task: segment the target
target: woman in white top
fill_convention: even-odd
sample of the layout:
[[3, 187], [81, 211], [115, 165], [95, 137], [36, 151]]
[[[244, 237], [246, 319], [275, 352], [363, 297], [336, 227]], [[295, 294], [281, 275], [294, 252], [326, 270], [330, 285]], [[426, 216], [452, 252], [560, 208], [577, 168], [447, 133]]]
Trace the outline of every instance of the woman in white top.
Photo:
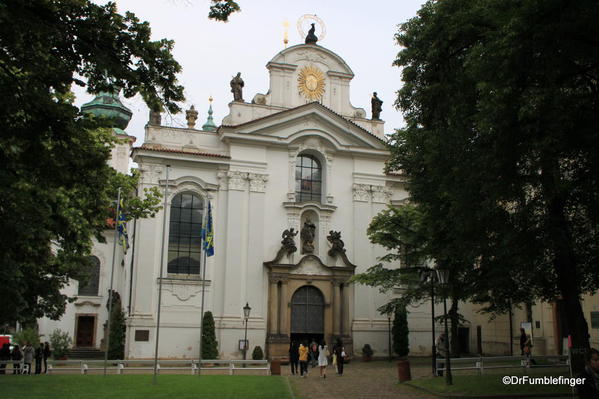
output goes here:
[[322, 378], [326, 378], [326, 368], [328, 364], [328, 359], [329, 353], [328, 348], [324, 340], [323, 340], [320, 346], [319, 347], [318, 364], [320, 368], [320, 375]]

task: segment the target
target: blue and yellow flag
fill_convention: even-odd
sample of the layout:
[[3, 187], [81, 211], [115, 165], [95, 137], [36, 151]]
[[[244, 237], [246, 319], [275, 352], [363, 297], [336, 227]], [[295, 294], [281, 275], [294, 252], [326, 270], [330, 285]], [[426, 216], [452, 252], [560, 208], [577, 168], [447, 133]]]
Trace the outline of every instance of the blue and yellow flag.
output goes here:
[[126, 229], [127, 220], [125, 215], [123, 211], [123, 204], [121, 200], [119, 214], [117, 218], [117, 222], [118, 238], [119, 243], [122, 247], [124, 252], [126, 253], [128, 248], [129, 248], [127, 228]]
[[206, 226], [202, 230], [203, 248], [205, 252], [206, 256], [214, 256], [214, 235], [212, 215], [211, 207], [211, 203], [209, 201], [208, 206], [208, 214]]

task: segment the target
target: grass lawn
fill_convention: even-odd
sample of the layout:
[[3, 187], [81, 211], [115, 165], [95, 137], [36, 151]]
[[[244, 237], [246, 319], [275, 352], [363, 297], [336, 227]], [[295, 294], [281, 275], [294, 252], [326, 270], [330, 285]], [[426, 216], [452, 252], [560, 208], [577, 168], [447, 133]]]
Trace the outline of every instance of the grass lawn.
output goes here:
[[[567, 395], [572, 393], [570, 385], [541, 385], [535, 384], [505, 385], [501, 382], [504, 375], [518, 375], [507, 371], [503, 374], [475, 375], [453, 375], [453, 385], [446, 387], [444, 378], [429, 378], [414, 380], [404, 384], [424, 388], [438, 393], [449, 394], [482, 395], [498, 395], [505, 394], [509, 395], [528, 394], [560, 394]], [[542, 375], [530, 375], [531, 379]]]
[[152, 375], [26, 375], [7, 375], [0, 378], [0, 396], [4, 399], [54, 399], [109, 399], [119, 398], [136, 399], [171, 398], [184, 399], [188, 398], [199, 399], [207, 398], [230, 399], [284, 399], [291, 398], [288, 383], [284, 377], [274, 376], [239, 376], [217, 375], [206, 376], [176, 375], [158, 375], [158, 385], [152, 385]]

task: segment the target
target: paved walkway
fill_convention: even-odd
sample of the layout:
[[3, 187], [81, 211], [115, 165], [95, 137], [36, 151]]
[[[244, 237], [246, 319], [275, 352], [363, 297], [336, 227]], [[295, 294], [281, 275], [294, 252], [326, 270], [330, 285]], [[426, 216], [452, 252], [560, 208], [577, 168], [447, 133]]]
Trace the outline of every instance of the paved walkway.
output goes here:
[[[290, 366], [282, 366], [282, 374], [288, 378], [296, 399], [339, 399], [343, 398], [362, 399], [438, 399], [438, 396], [428, 394], [405, 385], [398, 384], [396, 362], [378, 361], [371, 362], [353, 362], [345, 366], [344, 375], [340, 377], [336, 375], [332, 365], [328, 366], [326, 379], [319, 377], [319, 367], [309, 368], [308, 378], [302, 378], [297, 375], [290, 375]], [[411, 363], [411, 373], [413, 379], [431, 376], [430, 364], [424, 359], [419, 359]]]
[[[355, 362], [345, 365], [343, 377], [337, 376], [332, 366], [327, 367], [327, 379], [319, 377], [319, 367], [309, 368], [309, 372], [306, 378], [290, 375], [290, 366], [282, 366], [282, 374], [287, 375], [295, 395], [297, 399], [337, 399], [341, 398], [370, 399], [432, 399], [437, 397], [422, 393], [411, 388], [397, 384], [397, 371], [395, 362], [391, 363], [384, 361], [375, 361], [367, 363]], [[420, 377], [431, 371], [421, 367], [417, 367], [412, 369], [413, 377]]]

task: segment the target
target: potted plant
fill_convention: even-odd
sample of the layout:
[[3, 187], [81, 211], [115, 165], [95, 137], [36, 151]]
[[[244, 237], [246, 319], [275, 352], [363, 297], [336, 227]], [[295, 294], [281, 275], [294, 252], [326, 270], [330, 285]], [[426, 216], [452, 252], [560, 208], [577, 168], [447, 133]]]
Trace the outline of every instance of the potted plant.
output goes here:
[[52, 355], [54, 359], [59, 360], [66, 360], [68, 355], [71, 344], [71, 339], [68, 332], [64, 332], [56, 328], [50, 335], [50, 343], [52, 351]]
[[373, 351], [370, 345], [369, 344], [365, 344], [362, 349], [363, 361], [365, 361], [367, 362], [372, 360], [373, 352]]
[[397, 306], [395, 310], [395, 314], [392, 331], [393, 339], [393, 351], [399, 356], [398, 367], [398, 377], [400, 382], [408, 381], [411, 380], [410, 364], [407, 357], [409, 353], [409, 333], [406, 308]]

